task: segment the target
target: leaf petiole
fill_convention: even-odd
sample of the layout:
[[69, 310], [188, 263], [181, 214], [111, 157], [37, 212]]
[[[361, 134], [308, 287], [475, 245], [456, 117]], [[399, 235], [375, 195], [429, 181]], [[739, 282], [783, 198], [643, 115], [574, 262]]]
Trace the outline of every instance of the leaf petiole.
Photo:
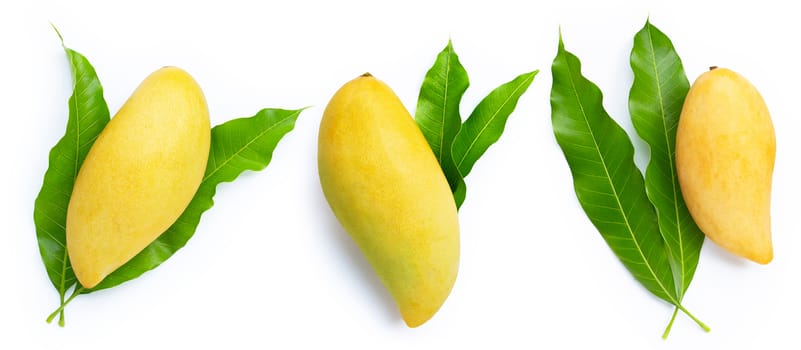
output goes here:
[[680, 308], [676, 307], [668, 324], [664, 332], [663, 331], [662, 340], [666, 340], [672, 328], [672, 326], [675, 320], [678, 313], [679, 309]]
[[66, 301], [62, 301], [61, 305], [54, 311], [49, 315], [46, 321], [47, 323], [51, 323], [53, 319], [54, 319], [56, 315], [60, 315], [58, 323], [60, 327], [64, 327], [65, 323], [64, 318], [64, 309], [73, 299], [79, 295], [84, 291], [84, 287], [80, 286], [75, 288], [70, 296]]
[[711, 329], [705, 324], [693, 315], [686, 309], [681, 305], [677, 305], [668, 324], [662, 336], [663, 340], [667, 339], [677, 315], [679, 310], [680, 310], [694, 321], [706, 332], [710, 332]]
[[694, 321], [706, 332], [710, 332], [711, 329], [708, 326], [698, 319], [693, 315], [686, 309], [681, 305], [677, 305], [677, 309], [679, 309], [680, 310]]

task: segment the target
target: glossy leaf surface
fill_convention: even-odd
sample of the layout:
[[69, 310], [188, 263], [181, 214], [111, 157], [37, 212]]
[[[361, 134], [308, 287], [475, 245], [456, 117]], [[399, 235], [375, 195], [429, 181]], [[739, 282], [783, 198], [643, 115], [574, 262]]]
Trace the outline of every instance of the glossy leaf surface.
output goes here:
[[553, 84], [551, 92], [552, 122], [556, 139], [564, 154], [572, 173], [576, 195], [584, 211], [615, 254], [636, 279], [652, 293], [662, 299], [673, 304], [678, 304], [675, 286], [667, 251], [658, 227], [656, 214], [646, 195], [643, 179], [633, 160], [634, 152], [633, 145], [625, 132], [605, 111], [602, 104], [602, 94], [599, 88], [581, 74], [581, 65], [578, 58], [566, 50], [560, 37], [558, 53], [552, 64]]
[[415, 119], [439, 162], [453, 193], [464, 184], [463, 177], [454, 163], [451, 151], [453, 141], [461, 127], [462, 121], [459, 110], [461, 99], [469, 85], [467, 72], [461, 64], [450, 40], [447, 46], [438, 55], [434, 64], [427, 73], [421, 87], [415, 114]]
[[[66, 293], [77, 281], [70, 265], [66, 247], [66, 223], [67, 209], [76, 177], [79, 169], [93, 143], [110, 119], [109, 112], [103, 96], [103, 90], [94, 68], [84, 56], [77, 52], [64, 46], [73, 78], [73, 92], [68, 102], [69, 110], [66, 131], [64, 135], [50, 151], [48, 168], [45, 174], [42, 187], [35, 201], [34, 210], [34, 221], [41, 256], [49, 278], [59, 294], [61, 303], [64, 303]], [[64, 325], [63, 312], [59, 312], [60, 316], [59, 324]]]
[[703, 232], [699, 229], [690, 215], [682, 196], [679, 185], [675, 162], [675, 148], [676, 132], [683, 103], [690, 86], [680, 59], [669, 38], [657, 28], [647, 21], [644, 27], [635, 36], [630, 62], [635, 76], [629, 97], [629, 109], [634, 127], [641, 138], [650, 146], [650, 157], [645, 176], [646, 192], [658, 215], [659, 227], [670, 254], [679, 300], [681, 300], [691, 281], [697, 266], [704, 237]]
[[455, 163], [462, 175], [466, 177], [470, 172], [474, 164], [487, 150], [493, 144], [499, 139], [504, 130], [508, 117], [514, 110], [519, 99], [531, 84], [538, 71], [520, 74], [514, 79], [498, 87], [488, 94], [476, 107], [464, 123], [455, 138], [452, 151]]
[[213, 206], [213, 197], [219, 184], [233, 181], [245, 170], [258, 171], [264, 169], [271, 160], [274, 149], [283, 136], [293, 129], [301, 110], [262, 109], [253, 117], [235, 119], [214, 127], [211, 131], [211, 148], [206, 172], [197, 192], [187, 208], [174, 224], [134, 258], [109, 275], [95, 288], [86, 292], [109, 288], [137, 277], [161, 264], [186, 244], [195, 232], [202, 214]]
[[434, 64], [427, 73], [420, 91], [415, 119], [438, 160], [451, 188], [457, 208], [463, 204], [466, 196], [466, 184], [464, 179], [469, 173], [475, 163], [502, 134], [509, 116], [514, 110], [519, 99], [530, 85], [538, 71], [523, 74], [495, 89], [479, 103], [463, 124], [460, 114], [460, 105], [461, 99], [469, 85], [468, 76], [450, 42], [439, 54]]

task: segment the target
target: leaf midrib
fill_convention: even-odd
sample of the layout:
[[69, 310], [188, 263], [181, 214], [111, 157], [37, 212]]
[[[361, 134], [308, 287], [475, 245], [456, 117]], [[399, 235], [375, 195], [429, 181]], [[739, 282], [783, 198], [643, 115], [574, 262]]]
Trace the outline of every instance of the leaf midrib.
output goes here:
[[450, 66], [451, 62], [452, 46], [448, 44], [448, 48], [446, 60], [446, 66], [444, 88], [442, 108], [441, 124], [439, 136], [440, 140], [438, 153], [437, 158], [441, 164], [445, 162], [443, 158], [444, 148], [445, 150], [444, 138], [447, 110], [447, 106], [449, 94], [448, 95], [449, 82]]
[[277, 127], [283, 124], [287, 120], [300, 113], [300, 111], [295, 111], [263, 131], [253, 138], [242, 147], [240, 147], [237, 151], [233, 153], [222, 163], [218, 166], [210, 173], [203, 178], [202, 183], [204, 183], [210, 178], [216, 174], [219, 170], [223, 168], [233, 159], [246, 149], [250, 148], [250, 146], [267, 133]]
[[[78, 97], [79, 95], [77, 89], [79, 80], [83, 78], [83, 71], [81, 71], [81, 76], [76, 75], [73, 79], [73, 94], [71, 100], [73, 104], [76, 115], [75, 116], [75, 145], [74, 150], [75, 154], [74, 158], [73, 187], [77, 177], [80, 167], [79, 163], [80, 153], [81, 120], [81, 112], [79, 109]], [[62, 258], [62, 264], [61, 279], [59, 289], [60, 298], [62, 303], [64, 302], [64, 297], [68, 286], [66, 286], [66, 274], [69, 255], [65, 240], [64, 248], [64, 252]], [[76, 65], [74, 54], [72, 50], [65, 48], [68, 52], [71, 67], [75, 67]], [[65, 239], [66, 241], [66, 222], [65, 224]]]
[[596, 139], [595, 134], [589, 124], [584, 107], [579, 97], [578, 92], [573, 76], [569, 61], [565, 55], [564, 59], [572, 89], [583, 118], [593, 140], [595, 148], [605, 172], [607, 180], [612, 188], [616, 202], [621, 213], [624, 219], [627, 230], [631, 238], [634, 243], [641, 258], [654, 280], [665, 294], [675, 305], [679, 304], [667, 290], [655, 273], [649, 261], [646, 259], [638, 242], [635, 238], [631, 227], [625, 212], [622, 207], [617, 189], [612, 181], [604, 158], [600, 150]]
[[528, 80], [528, 76], [524, 81], [517, 85], [513, 91], [504, 101], [499, 108], [495, 111], [490, 119], [485, 123], [481, 129], [473, 139], [468, 147], [457, 164], [457, 169], [461, 169], [462, 164], [471, 150], [489, 125], [492, 123], [499, 113], [520, 89]]
[[[680, 287], [677, 288], [678, 293], [677, 297], [681, 300], [685, 289], [684, 285], [685, 273], [685, 258], [682, 231], [680, 223], [680, 216], [678, 204], [678, 198], [676, 186], [676, 180], [675, 167], [670, 146], [670, 142], [668, 133], [667, 118], [662, 91], [661, 81], [655, 54], [655, 48], [651, 31], [653, 29], [649, 21], [647, 27], [648, 42], [652, 50], [650, 50], [656, 83], [660, 111], [663, 130], [663, 134], [667, 152], [670, 169], [673, 208], [676, 221], [676, 237], [679, 249], [678, 253], [680, 258], [678, 262], [680, 271]], [[667, 249], [670, 250], [670, 245], [666, 245]]]

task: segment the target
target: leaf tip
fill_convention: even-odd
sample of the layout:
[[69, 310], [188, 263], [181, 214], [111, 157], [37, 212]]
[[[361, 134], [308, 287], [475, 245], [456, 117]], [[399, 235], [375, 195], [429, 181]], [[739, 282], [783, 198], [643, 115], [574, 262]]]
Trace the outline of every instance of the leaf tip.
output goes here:
[[53, 22], [49, 22], [51, 26], [56, 33], [63, 47], [65, 47], [63, 38], [61, 34]]

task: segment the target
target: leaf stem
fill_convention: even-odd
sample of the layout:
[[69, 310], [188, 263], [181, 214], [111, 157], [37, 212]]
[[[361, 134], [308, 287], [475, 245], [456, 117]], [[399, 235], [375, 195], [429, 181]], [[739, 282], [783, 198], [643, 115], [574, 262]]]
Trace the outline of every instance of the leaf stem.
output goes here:
[[679, 309], [680, 308], [676, 307], [673, 313], [669, 323], [666, 328], [662, 336], [662, 340], [666, 340], [672, 328], [672, 326], [675, 320], [678, 313]]
[[[59, 325], [63, 326], [65, 323], [65, 315], [63, 306], [59, 312]], [[62, 287], [62, 289], [60, 292], [60, 305], [65, 305], [65, 292]], [[48, 318], [48, 323], [50, 322], [50, 318]], [[52, 316], [53, 315], [49, 316], [52, 317]]]
[[693, 315], [686, 309], [681, 305], [677, 305], [678, 310], [679, 309], [688, 316], [694, 321], [706, 332], [710, 332], [710, 328], [708, 326], [698, 319]]
[[73, 299], [79, 295], [84, 291], [84, 287], [80, 286], [75, 288], [70, 296], [66, 301], [62, 301], [61, 305], [54, 311], [49, 315], [46, 321], [49, 323], [54, 319], [56, 315], [60, 315], [59, 320], [59, 326], [63, 328], [65, 324], [64, 317], [64, 309]]

